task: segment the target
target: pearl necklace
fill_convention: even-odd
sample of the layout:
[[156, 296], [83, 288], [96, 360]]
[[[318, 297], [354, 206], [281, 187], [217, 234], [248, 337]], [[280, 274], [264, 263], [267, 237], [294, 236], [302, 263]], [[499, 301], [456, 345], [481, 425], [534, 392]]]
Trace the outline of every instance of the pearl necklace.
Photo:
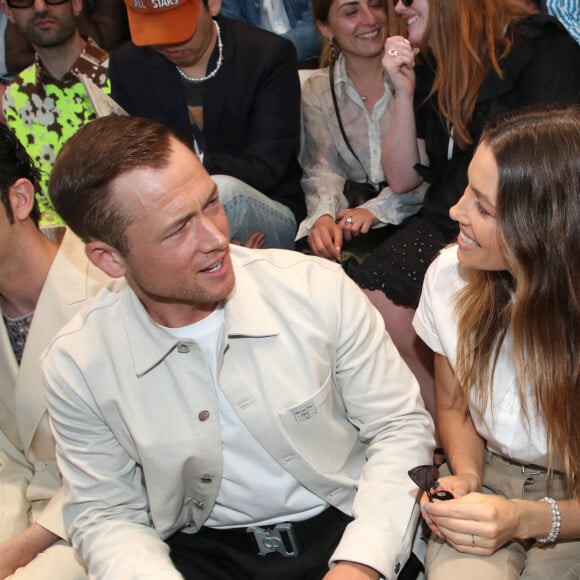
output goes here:
[[203, 77], [192, 77], [188, 75], [176, 64], [176, 68], [181, 77], [187, 81], [193, 83], [202, 83], [212, 78], [217, 74], [221, 67], [223, 63], [223, 45], [222, 41], [220, 28], [217, 22], [213, 20], [216, 30], [217, 34], [218, 52], [218, 58], [217, 63], [213, 71]]

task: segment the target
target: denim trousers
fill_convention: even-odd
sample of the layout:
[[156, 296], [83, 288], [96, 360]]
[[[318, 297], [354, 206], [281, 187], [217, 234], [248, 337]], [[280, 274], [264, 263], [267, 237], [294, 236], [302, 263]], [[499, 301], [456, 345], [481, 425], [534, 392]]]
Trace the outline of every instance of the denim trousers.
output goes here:
[[230, 238], [235, 239], [244, 244], [253, 232], [262, 232], [265, 237], [264, 248], [273, 248], [294, 249], [294, 238], [296, 234], [297, 226], [293, 213], [288, 207], [268, 197], [239, 179], [224, 175], [211, 175], [218, 188], [219, 196], [228, 218], [230, 229]]

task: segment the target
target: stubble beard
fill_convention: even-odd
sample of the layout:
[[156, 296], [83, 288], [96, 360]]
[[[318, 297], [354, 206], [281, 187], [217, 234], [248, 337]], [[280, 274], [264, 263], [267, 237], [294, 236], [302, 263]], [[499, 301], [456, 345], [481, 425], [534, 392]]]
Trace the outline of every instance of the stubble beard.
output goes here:
[[30, 43], [39, 48], [54, 48], [66, 44], [70, 39], [74, 37], [76, 30], [76, 25], [73, 19], [64, 21], [56, 19], [57, 25], [55, 30], [48, 32], [44, 32], [36, 29], [34, 25], [36, 21], [48, 16], [43, 14], [38, 16], [31, 22], [27, 26], [24, 32]]

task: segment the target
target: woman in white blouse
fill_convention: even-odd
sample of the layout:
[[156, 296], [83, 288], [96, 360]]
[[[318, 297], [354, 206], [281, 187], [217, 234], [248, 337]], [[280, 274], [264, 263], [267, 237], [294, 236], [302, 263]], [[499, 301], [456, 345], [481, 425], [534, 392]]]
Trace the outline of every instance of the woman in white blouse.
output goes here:
[[[435, 352], [437, 423], [452, 475], [439, 480], [434, 489], [451, 491], [454, 500], [429, 503], [427, 494], [422, 497], [422, 513], [436, 536], [430, 541], [425, 568], [430, 580], [465, 578], [480, 580], [518, 578], [532, 580], [580, 578], [580, 428], [580, 290], [580, 204], [580, 105], [564, 108], [532, 109], [488, 124], [468, 170], [468, 187], [449, 215], [460, 225], [457, 245], [445, 249], [429, 268], [414, 323], [418, 334]], [[433, 476], [421, 479], [426, 492], [433, 489]]]
[[[422, 198], [420, 193], [396, 195], [385, 184], [381, 151], [383, 139], [389, 127], [392, 91], [383, 72], [384, 43], [389, 34], [400, 32], [391, 28], [401, 26], [401, 21], [394, 16], [392, 3], [381, 0], [313, 0], [313, 12], [320, 32], [329, 43], [331, 66], [321, 69], [307, 79], [302, 90], [303, 140], [300, 159], [303, 170], [302, 186], [305, 192], [308, 216], [300, 225], [297, 240], [308, 235], [308, 243], [315, 254], [333, 260], [340, 260], [343, 242], [382, 224], [397, 224], [420, 209]], [[347, 181], [370, 184], [374, 191], [374, 197], [360, 206], [351, 208], [343, 192]], [[336, 102], [347, 140], [342, 134], [334, 105], [330, 81], [332, 75]]]

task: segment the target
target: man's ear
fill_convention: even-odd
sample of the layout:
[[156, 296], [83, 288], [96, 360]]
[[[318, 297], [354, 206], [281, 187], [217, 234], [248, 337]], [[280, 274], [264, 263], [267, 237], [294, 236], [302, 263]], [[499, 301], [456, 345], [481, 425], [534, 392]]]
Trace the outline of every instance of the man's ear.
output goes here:
[[0, 0], [0, 7], [6, 16], [9, 21], [14, 25], [15, 21], [12, 11], [8, 5], [7, 6], [6, 0]]
[[218, 15], [221, 9], [222, 4], [221, 0], [207, 0], [208, 4], [208, 10], [211, 16], [214, 17]]
[[99, 240], [92, 240], [86, 243], [85, 250], [89, 260], [105, 273], [112, 278], [120, 278], [126, 275], [125, 261], [118, 251], [108, 244]]
[[15, 221], [25, 221], [29, 216], [34, 206], [35, 198], [35, 190], [33, 185], [27, 178], [19, 178], [9, 187], [9, 199], [13, 216]]
[[[71, 4], [74, 16], [77, 17], [80, 15], [83, 9], [83, 1], [81, 0], [72, 0], [72, 4]], [[5, 0], [0, 0], [1, 1], [7, 1]]]

